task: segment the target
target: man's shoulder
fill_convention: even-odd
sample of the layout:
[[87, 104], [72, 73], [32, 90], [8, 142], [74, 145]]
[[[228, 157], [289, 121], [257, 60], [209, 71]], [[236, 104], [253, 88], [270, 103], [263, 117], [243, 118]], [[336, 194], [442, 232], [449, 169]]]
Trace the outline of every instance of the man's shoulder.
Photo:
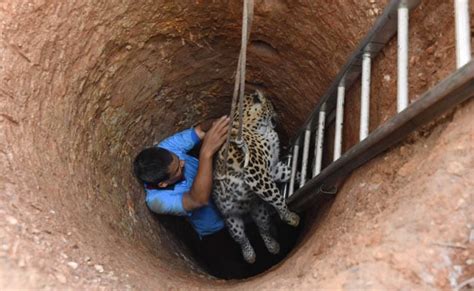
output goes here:
[[197, 144], [200, 143], [200, 139], [196, 132], [194, 128], [190, 128], [183, 130], [172, 135], [166, 138], [157, 144], [157, 146], [174, 152], [174, 153], [179, 152], [186, 152], [188, 151]]

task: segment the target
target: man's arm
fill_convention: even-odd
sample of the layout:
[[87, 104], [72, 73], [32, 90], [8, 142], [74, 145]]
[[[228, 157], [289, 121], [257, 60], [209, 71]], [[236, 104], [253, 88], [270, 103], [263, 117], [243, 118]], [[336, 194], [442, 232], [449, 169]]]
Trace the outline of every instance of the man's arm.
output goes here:
[[[184, 216], [188, 215], [187, 211], [184, 209], [182, 201], [182, 195], [174, 195], [173, 191], [167, 191], [152, 189], [146, 189], [147, 195], [146, 203], [149, 209], [154, 212], [158, 214], [169, 214], [173, 215]], [[153, 195], [155, 191], [160, 193]]]
[[207, 205], [209, 201], [212, 188], [213, 156], [219, 149], [225, 141], [229, 123], [229, 117], [224, 116], [214, 122], [210, 130], [205, 134], [200, 154], [198, 171], [190, 191], [183, 195], [183, 208], [188, 211]]

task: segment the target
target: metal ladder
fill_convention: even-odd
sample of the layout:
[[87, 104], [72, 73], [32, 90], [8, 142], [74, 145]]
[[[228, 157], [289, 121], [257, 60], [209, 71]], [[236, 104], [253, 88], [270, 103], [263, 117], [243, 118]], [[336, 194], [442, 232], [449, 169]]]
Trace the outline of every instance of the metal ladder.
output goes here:
[[[291, 142], [291, 153], [287, 162], [291, 169], [291, 178], [283, 189], [283, 193], [290, 208], [296, 211], [304, 210], [328, 194], [335, 194], [339, 183], [351, 172], [374, 157], [400, 141], [422, 124], [433, 119], [449, 109], [474, 95], [474, 63], [471, 59], [469, 16], [468, 0], [454, 0], [455, 5], [456, 47], [457, 70], [425, 93], [416, 101], [409, 105], [408, 92], [408, 26], [409, 12], [420, 4], [421, 0], [395, 0], [390, 2], [371, 30], [355, 50], [318, 103], [315, 109]], [[369, 108], [371, 68], [371, 62], [397, 32], [398, 49], [397, 96], [397, 114], [369, 134]], [[342, 154], [342, 139], [344, 94], [361, 75], [360, 142]], [[325, 168], [321, 169], [326, 124], [331, 122], [335, 119], [335, 134], [333, 162]], [[308, 160], [310, 149], [314, 152], [312, 162], [309, 166]], [[297, 186], [296, 179], [298, 169], [301, 175]]]

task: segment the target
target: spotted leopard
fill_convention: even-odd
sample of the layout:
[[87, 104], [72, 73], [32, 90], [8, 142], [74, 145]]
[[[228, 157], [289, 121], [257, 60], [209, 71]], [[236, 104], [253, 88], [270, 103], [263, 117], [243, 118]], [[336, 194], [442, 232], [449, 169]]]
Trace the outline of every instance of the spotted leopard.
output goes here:
[[269, 252], [275, 254], [279, 252], [280, 247], [278, 243], [270, 234], [270, 205], [274, 208], [281, 219], [290, 225], [297, 226], [300, 220], [299, 216], [288, 209], [284, 198], [277, 187], [275, 182], [285, 182], [289, 180], [290, 174], [290, 168], [279, 160], [279, 139], [275, 129], [275, 122], [276, 114], [273, 106], [263, 93], [258, 90], [254, 93], [245, 95], [243, 110], [243, 122], [242, 137], [243, 143], [239, 144], [235, 142], [238, 129], [238, 112], [236, 112], [231, 133], [231, 138], [234, 142], [230, 142], [227, 164], [227, 175], [224, 175], [226, 162], [224, 156], [224, 146], [219, 152], [216, 159], [214, 178], [213, 197], [216, 205], [222, 214], [229, 231], [234, 240], [240, 244], [244, 259], [249, 263], [255, 262], [256, 254], [244, 231], [244, 216], [249, 214], [256, 224], [263, 240]]

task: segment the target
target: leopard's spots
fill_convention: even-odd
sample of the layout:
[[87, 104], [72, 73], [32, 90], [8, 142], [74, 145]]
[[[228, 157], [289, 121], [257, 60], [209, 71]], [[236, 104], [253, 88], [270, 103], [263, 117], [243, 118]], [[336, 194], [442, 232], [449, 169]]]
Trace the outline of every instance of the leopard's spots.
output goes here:
[[[270, 215], [266, 208], [270, 206], [274, 207], [280, 217], [286, 222], [292, 225], [298, 225], [299, 217], [288, 210], [283, 198], [276, 186], [275, 181], [287, 181], [291, 172], [288, 166], [279, 161], [279, 139], [274, 127], [275, 112], [272, 104], [261, 92], [257, 91], [250, 95], [245, 95], [243, 111], [243, 122], [242, 137], [248, 151], [234, 143], [230, 144], [229, 150], [227, 178], [214, 184], [213, 191], [213, 198], [217, 207], [225, 218], [227, 227], [234, 240], [240, 244], [244, 258], [250, 263], [255, 262], [255, 254], [252, 247], [245, 234], [242, 216], [250, 214], [257, 225], [264, 242], [270, 252], [275, 253], [279, 252], [279, 244], [269, 235]], [[223, 147], [217, 156], [216, 172], [225, 168], [223, 151]], [[231, 134], [231, 139], [236, 140], [238, 122], [234, 122]], [[238, 120], [239, 111], [235, 111], [234, 120]], [[244, 161], [248, 161], [247, 167], [243, 169]], [[217, 177], [223, 177], [222, 173], [217, 173]]]

